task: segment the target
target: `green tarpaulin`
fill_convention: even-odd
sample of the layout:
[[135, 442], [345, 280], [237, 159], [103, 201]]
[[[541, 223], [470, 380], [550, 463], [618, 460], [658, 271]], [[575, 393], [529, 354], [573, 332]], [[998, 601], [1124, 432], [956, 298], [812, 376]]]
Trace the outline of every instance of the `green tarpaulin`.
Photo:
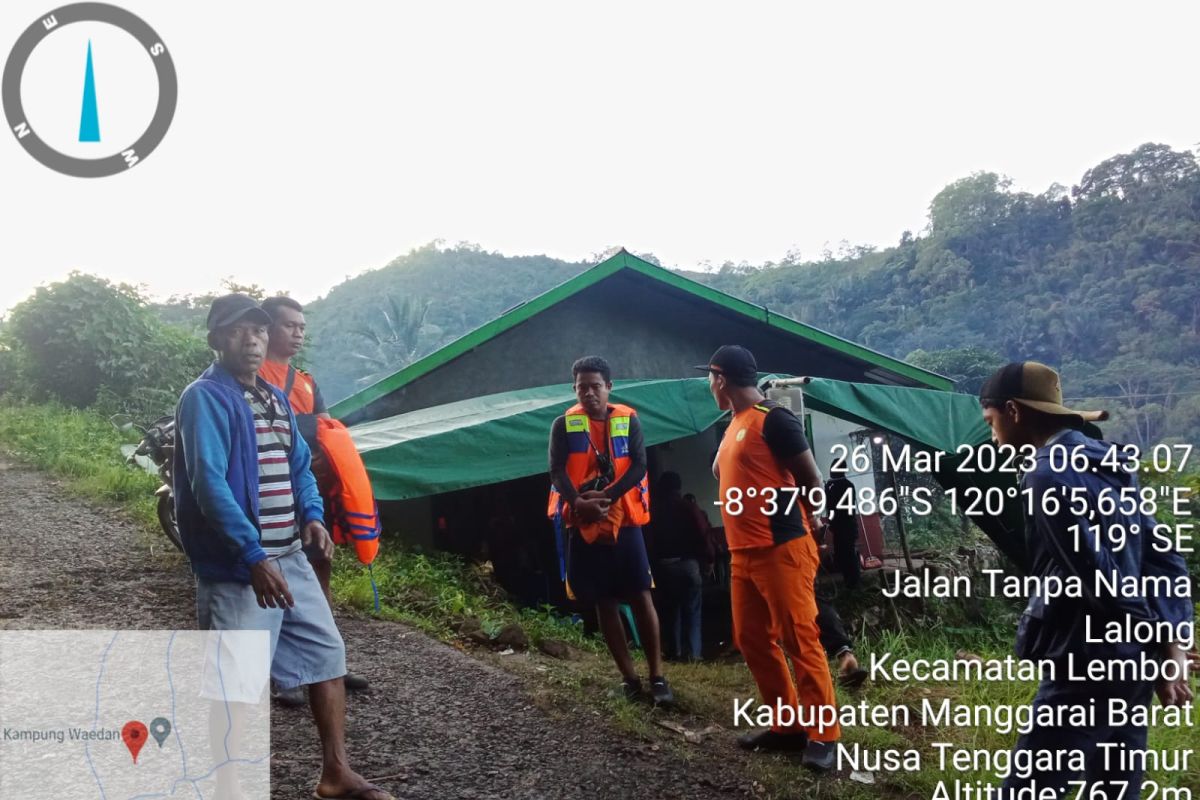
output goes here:
[[[931, 390], [813, 379], [803, 387], [807, 408], [861, 424], [865, 427], [889, 432], [906, 440], [918, 449], [956, 453], [962, 445], [977, 446], [990, 442], [990, 429], [983, 420], [978, 400], [969, 395]], [[994, 516], [972, 516], [971, 520], [1016, 564], [1024, 566], [1025, 556], [1021, 511], [1018, 504], [1004, 497], [1002, 514]], [[1010, 473], [959, 472], [964, 456], [941, 459], [942, 469], [933, 475], [943, 488], [956, 490], [969, 502], [969, 492], [996, 487], [1002, 490], [1014, 484], [1015, 476]]]
[[803, 385], [806, 408], [858, 423], [870, 428], [888, 431], [930, 449], [953, 453], [961, 444], [976, 445], [990, 440], [990, 430], [983, 420], [978, 400], [968, 395], [932, 390], [847, 382], [815, 378]]
[[[546, 472], [549, 432], [552, 421], [577, 401], [571, 384], [562, 384], [490, 395], [420, 410], [350, 428], [368, 470], [378, 500], [402, 500], [494, 483]], [[723, 415], [715, 406], [705, 378], [676, 380], [615, 381], [610, 400], [630, 405], [638, 411], [647, 447], [686, 437], [705, 431]]]
[[[562, 384], [494, 394], [425, 409], [351, 427], [351, 432], [367, 466], [378, 501], [397, 501], [480, 486], [547, 472], [548, 433], [553, 420], [576, 402], [571, 384]], [[923, 449], [953, 452], [962, 444], [979, 445], [991, 437], [974, 397], [941, 391], [813, 379], [803, 386], [806, 408], [897, 435]], [[709, 392], [707, 378], [615, 381], [611, 400], [633, 406], [638, 412], [648, 447], [704, 432], [722, 418]], [[1021, 560], [1020, 511], [996, 519], [974, 520], [1011, 558]], [[934, 476], [945, 486], [992, 485], [987, 476], [961, 475], [951, 468]]]

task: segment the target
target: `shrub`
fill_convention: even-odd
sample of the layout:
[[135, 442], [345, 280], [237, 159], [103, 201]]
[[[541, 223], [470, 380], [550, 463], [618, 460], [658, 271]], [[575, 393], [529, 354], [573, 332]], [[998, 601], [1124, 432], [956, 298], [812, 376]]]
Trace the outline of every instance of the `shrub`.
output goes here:
[[134, 288], [112, 283], [90, 275], [74, 273], [65, 281], [41, 288], [14, 309], [4, 331], [11, 350], [7, 358], [0, 359], [0, 379], [25, 388], [32, 399], [52, 398], [75, 407], [87, 407], [100, 399], [102, 411], [124, 411], [141, 416], [155, 416], [169, 412], [183, 387], [198, 375], [210, 358], [205, 343], [190, 333], [159, 321]]

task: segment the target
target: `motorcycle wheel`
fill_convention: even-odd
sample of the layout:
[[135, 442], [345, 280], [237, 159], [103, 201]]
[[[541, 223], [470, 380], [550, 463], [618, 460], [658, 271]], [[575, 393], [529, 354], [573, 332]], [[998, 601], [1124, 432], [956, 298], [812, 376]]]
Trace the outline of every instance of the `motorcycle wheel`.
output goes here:
[[157, 512], [159, 521], [164, 533], [179, 552], [184, 553], [176, 519], [173, 497], [169, 494], [165, 494], [158, 497]]

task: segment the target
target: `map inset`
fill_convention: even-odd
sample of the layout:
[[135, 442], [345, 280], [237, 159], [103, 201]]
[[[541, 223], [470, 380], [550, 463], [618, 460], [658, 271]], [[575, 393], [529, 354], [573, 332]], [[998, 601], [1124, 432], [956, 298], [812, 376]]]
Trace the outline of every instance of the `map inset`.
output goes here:
[[0, 631], [0, 797], [98, 798], [102, 800], [153, 800], [157, 798], [190, 798], [194, 800], [267, 800], [269, 793], [270, 712], [267, 688], [270, 662], [269, 635], [266, 631], [8, 631]]

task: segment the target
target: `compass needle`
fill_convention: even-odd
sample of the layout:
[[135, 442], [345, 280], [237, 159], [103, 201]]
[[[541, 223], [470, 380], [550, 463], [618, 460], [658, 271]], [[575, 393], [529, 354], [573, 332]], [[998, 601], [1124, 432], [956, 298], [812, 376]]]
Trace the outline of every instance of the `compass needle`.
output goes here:
[[83, 103], [80, 123], [79, 142], [100, 142], [98, 111], [93, 64], [92, 45], [90, 39], [88, 44], [83, 95]]

